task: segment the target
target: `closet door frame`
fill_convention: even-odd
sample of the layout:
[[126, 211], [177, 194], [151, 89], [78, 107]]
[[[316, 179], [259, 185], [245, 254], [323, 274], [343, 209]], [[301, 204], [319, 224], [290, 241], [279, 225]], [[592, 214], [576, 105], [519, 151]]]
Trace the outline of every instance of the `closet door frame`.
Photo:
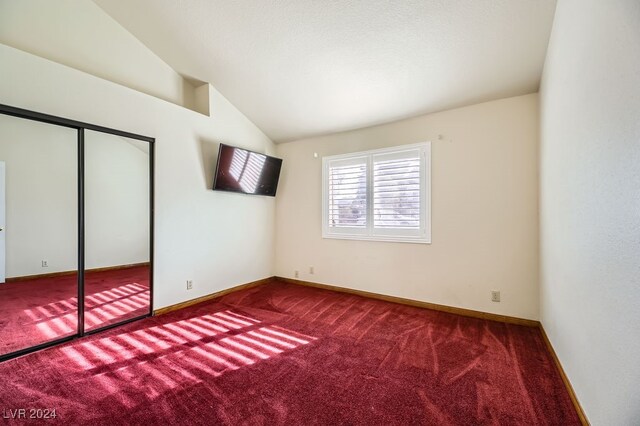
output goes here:
[[[0, 362], [46, 348], [70, 341], [76, 338], [97, 333], [151, 316], [153, 312], [154, 268], [154, 211], [155, 175], [155, 138], [92, 124], [46, 114], [2, 104], [0, 104], [0, 114], [41, 122], [53, 125], [75, 129], [77, 133], [77, 218], [78, 246], [77, 273], [78, 277], [77, 288], [77, 316], [78, 322], [75, 334], [36, 345], [5, 354], [0, 355]], [[90, 130], [142, 141], [149, 143], [149, 245], [149, 269], [149, 292], [149, 310], [146, 314], [125, 320], [86, 332], [84, 328], [85, 266], [85, 210], [84, 201], [85, 197], [84, 172], [84, 144], [85, 130]]]

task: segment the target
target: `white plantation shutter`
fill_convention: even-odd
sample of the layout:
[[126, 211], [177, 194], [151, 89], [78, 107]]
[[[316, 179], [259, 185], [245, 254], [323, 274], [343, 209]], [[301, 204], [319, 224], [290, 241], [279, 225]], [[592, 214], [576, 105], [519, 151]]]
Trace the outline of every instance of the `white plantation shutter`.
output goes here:
[[424, 183], [422, 167], [423, 150], [415, 148], [401, 151], [380, 153], [372, 155], [373, 169], [373, 175], [371, 181], [373, 197], [372, 210], [374, 234], [388, 236], [420, 237], [424, 226], [424, 201], [423, 189]]
[[323, 238], [343, 238], [430, 243], [430, 145], [426, 143], [323, 158]]
[[334, 161], [327, 165], [327, 180], [326, 184], [327, 198], [327, 227], [331, 228], [335, 233], [352, 234], [365, 234], [368, 226], [367, 201], [367, 157], [355, 157], [347, 159]]

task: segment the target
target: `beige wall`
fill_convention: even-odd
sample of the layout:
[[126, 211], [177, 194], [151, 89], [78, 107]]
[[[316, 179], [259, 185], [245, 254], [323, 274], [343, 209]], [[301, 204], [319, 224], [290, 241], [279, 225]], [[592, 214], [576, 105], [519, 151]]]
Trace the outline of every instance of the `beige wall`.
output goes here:
[[640, 1], [561, 0], [558, 5], [543, 77], [541, 94], [541, 320], [587, 415], [593, 425], [639, 425], [640, 419], [640, 242]]
[[177, 73], [92, 1], [82, 0], [0, 0], [0, 43], [8, 45], [134, 89], [180, 105], [194, 106], [193, 88]]
[[[481, 104], [365, 129], [277, 145], [277, 153], [284, 161], [276, 208], [276, 274], [293, 278], [295, 269], [299, 271], [301, 279], [442, 304], [532, 319], [538, 319], [538, 96], [531, 94]], [[324, 156], [432, 140], [432, 245], [321, 239], [321, 160]], [[490, 302], [491, 289], [501, 290], [502, 303]], [[309, 273], [309, 266], [314, 266], [314, 275]]]

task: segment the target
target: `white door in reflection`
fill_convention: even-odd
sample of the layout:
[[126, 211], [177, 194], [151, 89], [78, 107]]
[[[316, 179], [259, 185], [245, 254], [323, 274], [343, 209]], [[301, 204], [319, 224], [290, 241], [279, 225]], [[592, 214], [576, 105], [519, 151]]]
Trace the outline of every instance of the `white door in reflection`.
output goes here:
[[99, 132], [85, 131], [85, 330], [90, 331], [150, 313], [150, 177], [149, 170], [150, 148], [149, 143]]
[[6, 230], [5, 221], [5, 162], [0, 161], [0, 284], [3, 284], [5, 281], [5, 234]]

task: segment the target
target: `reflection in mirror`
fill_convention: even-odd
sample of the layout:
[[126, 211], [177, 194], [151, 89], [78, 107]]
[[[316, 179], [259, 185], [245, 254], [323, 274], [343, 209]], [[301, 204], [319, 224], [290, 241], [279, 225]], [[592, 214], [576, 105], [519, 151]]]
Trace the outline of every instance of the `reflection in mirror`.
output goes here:
[[129, 319], [148, 314], [150, 310], [150, 162], [149, 143], [104, 133], [86, 130], [85, 135], [85, 279], [85, 331], [91, 331]]
[[76, 334], [77, 330], [77, 136], [76, 130], [0, 114], [0, 351], [0, 356]]

